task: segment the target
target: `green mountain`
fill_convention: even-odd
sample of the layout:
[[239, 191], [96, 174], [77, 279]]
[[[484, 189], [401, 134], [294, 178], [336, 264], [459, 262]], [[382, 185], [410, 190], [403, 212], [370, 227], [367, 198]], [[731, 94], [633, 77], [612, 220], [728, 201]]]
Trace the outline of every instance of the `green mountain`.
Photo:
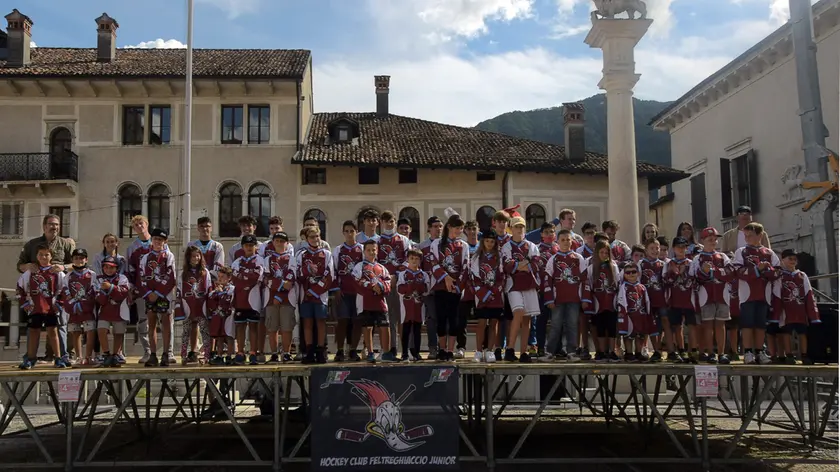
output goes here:
[[[509, 112], [479, 123], [475, 128], [555, 144], [564, 144], [563, 129], [562, 106], [550, 108]], [[655, 131], [646, 124], [658, 113], [671, 103], [634, 99], [634, 114], [637, 145], [637, 160], [663, 165], [671, 165], [670, 137], [668, 132]], [[585, 137], [587, 150], [602, 153], [607, 153], [606, 97], [603, 93], [581, 100], [586, 109]]]

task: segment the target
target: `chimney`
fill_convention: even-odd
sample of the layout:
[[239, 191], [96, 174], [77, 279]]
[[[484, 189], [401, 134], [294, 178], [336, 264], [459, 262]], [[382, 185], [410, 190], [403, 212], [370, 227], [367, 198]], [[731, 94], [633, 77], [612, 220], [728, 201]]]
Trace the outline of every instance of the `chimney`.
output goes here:
[[119, 26], [118, 22], [106, 13], [95, 19], [97, 26], [97, 62], [112, 62], [115, 58], [115, 49], [116, 31]]
[[376, 100], [376, 115], [379, 117], [387, 117], [389, 114], [389, 92], [390, 76], [384, 75], [377, 75], [375, 78]]
[[585, 153], [584, 118], [585, 108], [583, 104], [579, 102], [573, 103], [563, 103], [564, 141], [566, 157], [572, 162], [577, 163], [584, 162], [586, 158]]
[[32, 20], [27, 16], [21, 13], [15, 8], [11, 13], [5, 16], [8, 23], [7, 32], [7, 67], [23, 67], [29, 65], [30, 59], [31, 28], [33, 24]]

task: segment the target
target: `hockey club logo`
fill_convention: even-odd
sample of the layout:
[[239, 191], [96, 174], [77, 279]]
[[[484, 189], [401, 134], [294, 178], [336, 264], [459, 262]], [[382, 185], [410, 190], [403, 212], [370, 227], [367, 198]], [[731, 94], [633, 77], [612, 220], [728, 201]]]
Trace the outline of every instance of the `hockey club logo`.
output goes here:
[[348, 276], [352, 273], [354, 266], [354, 260], [349, 253], [343, 253], [339, 255], [339, 260], [338, 275], [344, 276]]
[[644, 313], [644, 309], [641, 298], [639, 294], [636, 290], [627, 290], [626, 293], [627, 309], [628, 313]]
[[577, 264], [570, 264], [563, 261], [559, 261], [556, 266], [557, 271], [560, 275], [560, 280], [570, 284], [576, 284], [580, 282], [580, 278], [574, 274], [573, 269], [577, 267]]
[[49, 298], [53, 296], [53, 293], [51, 285], [47, 279], [43, 275], [39, 273], [34, 273], [31, 277], [33, 287], [30, 291], [30, 294], [34, 296], [39, 295]]
[[366, 379], [348, 381], [352, 386], [351, 393], [369, 408], [370, 418], [363, 431], [359, 431], [343, 428], [337, 430], [335, 436], [337, 440], [358, 443], [362, 443], [372, 436], [377, 438], [386, 444], [393, 452], [406, 452], [421, 446], [427, 442], [422, 439], [434, 436], [434, 429], [428, 424], [415, 427], [407, 430], [403, 422], [401, 406], [417, 388], [412, 384], [396, 399], [383, 385], [378, 382]]
[[783, 282], [783, 301], [789, 303], [795, 303], [800, 305], [804, 305], [805, 299], [800, 289], [796, 283], [788, 280]]
[[650, 290], [657, 291], [661, 291], [662, 287], [660, 278], [657, 272], [653, 268], [649, 267], [642, 270], [642, 279]]
[[334, 370], [329, 372], [327, 378], [320, 386], [321, 389], [325, 389], [332, 385], [343, 385], [351, 372], [348, 370]]
[[[496, 279], [497, 275], [497, 270], [490, 262], [489, 257], [479, 265], [479, 275], [481, 280], [484, 285], [490, 287], [495, 286]], [[486, 255], [490, 257], [490, 254]]]
[[435, 383], [446, 383], [454, 372], [455, 372], [455, 368], [438, 368], [433, 370], [429, 380], [423, 384], [426, 389], [431, 386]]
[[396, 252], [394, 248], [389, 243], [384, 243], [382, 239], [380, 239], [379, 253], [381, 257], [379, 262], [385, 265], [389, 264], [394, 266], [398, 266], [398, 260]]
[[69, 289], [71, 296], [69, 301], [73, 304], [83, 301], [87, 300], [87, 293], [82, 283], [78, 281], [72, 281], [69, 285]]

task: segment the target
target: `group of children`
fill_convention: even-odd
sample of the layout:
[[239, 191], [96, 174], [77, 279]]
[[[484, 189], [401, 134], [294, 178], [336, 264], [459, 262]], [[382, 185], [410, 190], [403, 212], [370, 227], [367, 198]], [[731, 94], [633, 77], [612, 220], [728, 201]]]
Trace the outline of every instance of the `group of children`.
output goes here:
[[[232, 365], [290, 362], [295, 326], [300, 332], [301, 360], [306, 363], [327, 362], [326, 340], [329, 299], [332, 294], [337, 320], [335, 361], [393, 362], [420, 360], [421, 328], [426, 323], [430, 359], [446, 361], [465, 357], [467, 318], [476, 318], [476, 362], [582, 361], [591, 360], [590, 339], [595, 348], [594, 362], [655, 362], [664, 359], [675, 362], [728, 362], [736, 360], [740, 330], [745, 362], [767, 364], [774, 354], [780, 362], [795, 363], [789, 335], [797, 333], [801, 350], [807, 352], [807, 325], [820, 322], [807, 276], [796, 268], [796, 252], [784, 251], [781, 260], [761, 243], [762, 225], [753, 222], [744, 229], [746, 246], [729, 255], [717, 251], [719, 233], [712, 227], [700, 231], [700, 244], [694, 244], [694, 229], [685, 222], [670, 247], [650, 224], [642, 231], [643, 244], [630, 247], [616, 238], [619, 227], [615, 221], [582, 225], [582, 236], [574, 233], [574, 210], [562, 210], [560, 232], [551, 222], [528, 234], [525, 221], [513, 208], [495, 213], [491, 227], [482, 231], [447, 208], [445, 223], [435, 215], [427, 221], [428, 239], [416, 244], [409, 239], [410, 223], [388, 211], [380, 215], [371, 210], [364, 214], [362, 232], [352, 220], [342, 223], [343, 244], [331, 250], [314, 219], [305, 220], [298, 245], [292, 245], [279, 217], [269, 219], [270, 239], [261, 243], [255, 238], [256, 219], [245, 215], [239, 222], [242, 238], [228, 251], [230, 265], [225, 265], [224, 247], [212, 238], [212, 222], [205, 216], [198, 220], [199, 238], [186, 247], [179, 275], [163, 229], [148, 230], [148, 220], [138, 215], [133, 222], [139, 236], [124, 259], [117, 254], [117, 238], [107, 234], [91, 270], [85, 249], [73, 251], [73, 269], [65, 274], [50, 265], [50, 247], [38, 247], [38, 267], [23, 274], [17, 284], [21, 307], [29, 313], [27, 353], [20, 367], [27, 370], [35, 365], [41, 329], [47, 328], [47, 341], [57, 353], [57, 325], [66, 320], [76, 354], [81, 357], [83, 336], [87, 341], [83, 363], [91, 363], [96, 338], [105, 349], [102, 365], [116, 367], [124, 363], [123, 342], [132, 303], [148, 328], [149, 353], [140, 361], [150, 367], [173, 363], [173, 322], [183, 322], [181, 362]], [[157, 356], [157, 328], [161, 328], [163, 351], [159, 361]], [[375, 356], [374, 333], [379, 333], [381, 356]], [[69, 360], [60, 357], [54, 366], [67, 367]], [[402, 341], [402, 356], [398, 358], [398, 339]], [[114, 334], [108, 350], [108, 333]]]

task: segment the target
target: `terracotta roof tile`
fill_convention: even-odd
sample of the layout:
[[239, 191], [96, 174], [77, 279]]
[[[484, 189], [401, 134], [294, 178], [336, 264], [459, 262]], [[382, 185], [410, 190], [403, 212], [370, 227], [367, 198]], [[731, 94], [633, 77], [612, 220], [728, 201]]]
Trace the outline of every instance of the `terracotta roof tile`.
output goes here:
[[[304, 150], [293, 159], [293, 164], [328, 165], [455, 169], [478, 170], [502, 170], [583, 174], [606, 174], [608, 169], [607, 155], [587, 152], [584, 162], [572, 162], [565, 157], [565, 147], [481, 130], [394, 115], [380, 117], [373, 113], [316, 113], [313, 118]], [[658, 187], [689, 176], [676, 169], [639, 161], [637, 165], [639, 176], [649, 178], [651, 187]], [[351, 120], [357, 124], [360, 138], [357, 143], [331, 143], [327, 140], [329, 124], [342, 119]]]
[[[32, 77], [55, 78], [173, 78], [184, 77], [186, 66], [186, 49], [117, 49], [115, 61], [98, 63], [96, 50], [91, 48], [54, 48], [38, 47], [31, 50], [31, 63], [23, 67], [6, 68], [6, 61], [0, 59], [0, 77], [13, 78]], [[309, 63], [311, 52], [307, 50], [217, 49], [194, 49], [193, 62], [194, 78], [302, 78]]]

